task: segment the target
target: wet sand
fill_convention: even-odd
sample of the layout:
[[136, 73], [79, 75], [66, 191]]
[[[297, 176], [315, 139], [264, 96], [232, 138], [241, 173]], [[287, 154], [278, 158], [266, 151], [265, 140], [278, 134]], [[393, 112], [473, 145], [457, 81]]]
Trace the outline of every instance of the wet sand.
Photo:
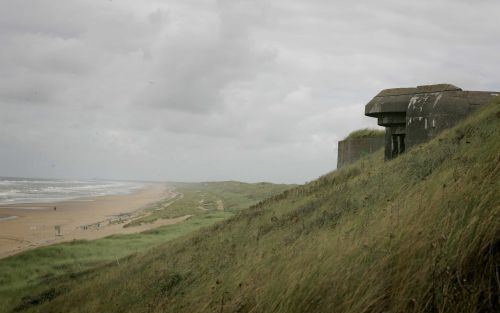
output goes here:
[[[124, 228], [124, 221], [129, 221], [138, 216], [151, 204], [160, 200], [175, 197], [175, 193], [164, 184], [152, 184], [135, 192], [124, 195], [113, 195], [79, 199], [53, 203], [45, 203], [0, 205], [0, 258], [41, 246], [77, 239], [95, 239], [114, 234], [133, 233], [164, 225], [177, 223], [190, 216], [186, 216], [168, 220], [160, 220], [155, 223], [132, 227]], [[60, 234], [56, 234], [56, 226], [60, 226]]]

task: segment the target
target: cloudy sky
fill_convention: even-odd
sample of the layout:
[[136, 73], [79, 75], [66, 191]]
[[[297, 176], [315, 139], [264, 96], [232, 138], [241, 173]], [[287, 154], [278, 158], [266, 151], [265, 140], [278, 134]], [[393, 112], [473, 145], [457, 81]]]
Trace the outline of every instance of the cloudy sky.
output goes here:
[[244, 181], [305, 182], [336, 168], [336, 142], [354, 129], [376, 125], [375, 120], [363, 116], [364, 104], [381, 89], [444, 82], [475, 90], [500, 90], [500, 29], [498, 22], [500, 0], [351, 1], [343, 0], [69, 0], [0, 0], [0, 176], [133, 179], [198, 181], [235, 179]]

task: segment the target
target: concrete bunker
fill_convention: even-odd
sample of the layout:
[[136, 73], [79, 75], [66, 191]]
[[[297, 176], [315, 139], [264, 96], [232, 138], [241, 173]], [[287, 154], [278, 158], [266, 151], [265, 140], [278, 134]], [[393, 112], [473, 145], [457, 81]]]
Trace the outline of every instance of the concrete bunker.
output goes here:
[[338, 142], [338, 148], [337, 169], [343, 166], [354, 162], [362, 157], [375, 151], [383, 147], [385, 142], [383, 130], [371, 129], [361, 129], [351, 133], [343, 140]]
[[484, 104], [488, 103], [493, 97], [498, 96], [499, 92], [477, 91], [465, 91], [460, 88], [450, 84], [437, 84], [420, 86], [409, 88], [384, 89], [372, 99], [365, 107], [365, 115], [377, 118], [378, 125], [385, 127], [385, 159], [389, 160], [403, 153], [411, 147], [429, 140], [445, 129], [453, 126], [469, 114]]

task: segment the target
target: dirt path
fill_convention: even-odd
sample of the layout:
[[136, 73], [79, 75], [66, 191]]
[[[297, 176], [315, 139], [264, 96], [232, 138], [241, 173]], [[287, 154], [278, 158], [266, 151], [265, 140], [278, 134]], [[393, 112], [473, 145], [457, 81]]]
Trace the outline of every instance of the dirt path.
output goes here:
[[221, 199], [217, 200], [217, 210], [222, 211], [224, 211], [224, 207], [223, 200], [219, 200]]

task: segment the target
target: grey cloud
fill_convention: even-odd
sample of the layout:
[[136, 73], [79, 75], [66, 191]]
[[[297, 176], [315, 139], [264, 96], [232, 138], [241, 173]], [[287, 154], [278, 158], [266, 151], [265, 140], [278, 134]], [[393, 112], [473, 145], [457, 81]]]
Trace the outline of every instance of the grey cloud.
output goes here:
[[336, 142], [355, 128], [375, 126], [373, 120], [363, 117], [363, 104], [382, 88], [441, 82], [453, 83], [467, 89], [500, 90], [497, 53], [500, 49], [499, 32], [493, 13], [500, 9], [499, 1], [422, 1], [414, 2], [374, 1], [224, 0], [142, 1], [126, 0], [116, 1], [8, 0], [0, 2], [0, 108], [0, 175], [198, 180], [230, 179], [304, 182], [335, 168]]
[[159, 8], [152, 12], [148, 15], [149, 22], [155, 25], [160, 25], [168, 22], [169, 15], [169, 11], [164, 9]]
[[79, 37], [85, 30], [87, 26], [86, 19], [92, 12], [92, 7], [88, 5], [83, 1], [74, 1], [71, 5], [67, 5], [65, 0], [5, 0], [0, 3], [0, 33], [2, 36], [16, 34], [39, 34], [44, 36], [64, 38], [65, 39]]
[[153, 52], [153, 63], [155, 68], [152, 74], [156, 79], [152, 80], [136, 98], [135, 102], [148, 104], [154, 107], [201, 113], [206, 113], [221, 107], [224, 103], [221, 93], [228, 84], [251, 79], [267, 63], [272, 62], [272, 52], [257, 47], [246, 31], [250, 22], [244, 18], [236, 18], [230, 13], [234, 11], [235, 4], [220, 2], [218, 9], [213, 13], [216, 18], [202, 19], [195, 15], [190, 17], [183, 21], [176, 21], [176, 12], [172, 10], [170, 14], [173, 23], [180, 23], [188, 29], [187, 33], [167, 31], [161, 39], [162, 45]]

